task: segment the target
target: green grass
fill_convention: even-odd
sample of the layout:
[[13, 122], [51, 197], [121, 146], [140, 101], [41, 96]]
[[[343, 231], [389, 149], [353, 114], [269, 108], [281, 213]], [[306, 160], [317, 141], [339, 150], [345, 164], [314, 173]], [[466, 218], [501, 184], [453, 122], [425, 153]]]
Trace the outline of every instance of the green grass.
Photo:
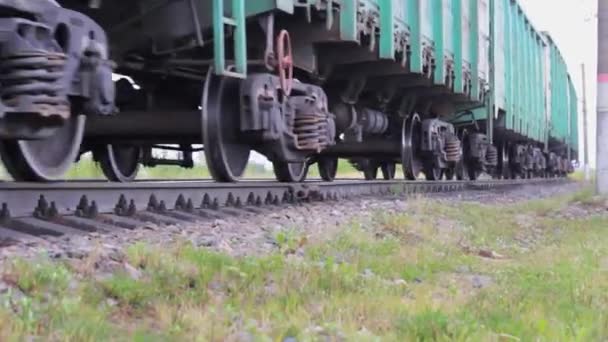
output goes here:
[[[176, 166], [169, 166], [163, 165], [152, 167], [141, 167], [137, 179], [207, 179], [211, 178], [208, 168], [203, 165], [198, 164], [193, 168], [184, 168]], [[105, 179], [99, 165], [90, 159], [83, 159], [72, 167], [66, 176], [67, 179]], [[273, 177], [272, 171], [265, 170], [263, 166], [258, 164], [250, 164], [247, 168], [244, 176], [250, 178], [268, 178]]]
[[[207, 167], [203, 165], [198, 164], [193, 168], [189, 169], [176, 166], [167, 166], [163, 165], [154, 167], [142, 167], [139, 171], [137, 179], [179, 179], [183, 180], [194, 179], [210, 179], [211, 175]], [[106, 179], [97, 163], [88, 158], [84, 158], [76, 163], [66, 174], [65, 179], [73, 180], [84, 179]], [[249, 178], [274, 179], [275, 177], [272, 170], [265, 169], [263, 165], [250, 163], [246, 169], [243, 178]], [[338, 167], [338, 177], [355, 178], [362, 178], [362, 174], [358, 171], [346, 160], [340, 160]], [[308, 179], [318, 179], [320, 176], [316, 164], [310, 167], [308, 174]], [[0, 163], [0, 180], [5, 180], [10, 179], [10, 177]]]
[[585, 176], [584, 171], [580, 170], [578, 170], [568, 175], [568, 178], [572, 179], [572, 180], [581, 182], [585, 180]]
[[[584, 170], [580, 169], [568, 175], [568, 178], [575, 181], [581, 182], [585, 181], [585, 174]], [[595, 181], [596, 174], [596, 170], [594, 169], [590, 169], [589, 172], [590, 177], [589, 182], [592, 183]]]
[[[294, 229], [276, 235], [277, 251], [268, 255], [237, 258], [180, 243], [162, 249], [142, 244], [131, 245], [124, 261], [139, 271], [136, 276], [120, 267], [110, 277], [95, 279], [96, 255], [77, 262], [53, 262], [43, 258], [35, 261], [16, 260], [0, 273], [5, 281], [18, 287], [26, 295], [16, 300], [0, 300], [0, 340], [12, 341], [37, 336], [44, 340], [90, 341], [103, 340], [152, 341], [177, 340], [225, 341], [251, 338], [269, 342], [293, 336], [299, 340], [412, 341], [420, 340], [459, 341], [602, 341], [608, 337], [608, 215], [559, 218], [555, 215], [572, 206], [596, 206], [601, 203], [584, 191], [573, 195], [506, 206], [475, 204], [438, 205], [435, 201], [420, 199], [412, 201], [406, 213], [391, 214], [378, 211], [372, 217], [371, 222], [355, 219], [337, 232], [315, 237], [304, 237]], [[491, 249], [507, 257], [499, 260], [479, 257], [475, 250]], [[472, 276], [486, 277], [490, 282], [480, 288], [470, 285]], [[533, 247], [519, 249], [520, 237], [534, 236]]]

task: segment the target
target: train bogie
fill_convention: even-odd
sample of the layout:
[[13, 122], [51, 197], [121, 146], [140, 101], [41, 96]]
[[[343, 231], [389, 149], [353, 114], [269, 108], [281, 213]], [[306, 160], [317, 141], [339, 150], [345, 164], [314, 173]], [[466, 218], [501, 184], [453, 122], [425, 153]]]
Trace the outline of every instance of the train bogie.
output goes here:
[[112, 81], [112, 64], [108, 59], [108, 47], [105, 32], [100, 26], [83, 14], [58, 7], [54, 1], [39, 1], [29, 2], [1, 1], [0, 6], [15, 11], [13, 15], [3, 16], [0, 20], [1, 88], [2, 111], [0, 115], [0, 154], [7, 170], [16, 180], [48, 180], [62, 176], [76, 159], [84, 136], [85, 112], [96, 115], [111, 115], [114, 111], [114, 85]]

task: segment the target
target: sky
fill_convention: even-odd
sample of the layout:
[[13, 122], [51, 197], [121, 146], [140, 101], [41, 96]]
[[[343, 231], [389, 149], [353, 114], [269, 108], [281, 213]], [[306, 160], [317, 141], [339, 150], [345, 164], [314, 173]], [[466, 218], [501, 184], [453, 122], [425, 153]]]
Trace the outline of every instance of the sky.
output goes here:
[[583, 162], [583, 152], [582, 77], [581, 64], [585, 64], [588, 119], [588, 129], [589, 157], [591, 166], [595, 165], [596, 125], [596, 101], [597, 47], [597, 0], [519, 0], [531, 21], [538, 30], [548, 31], [551, 35], [560, 49], [576, 87], [579, 100], [579, 161]]

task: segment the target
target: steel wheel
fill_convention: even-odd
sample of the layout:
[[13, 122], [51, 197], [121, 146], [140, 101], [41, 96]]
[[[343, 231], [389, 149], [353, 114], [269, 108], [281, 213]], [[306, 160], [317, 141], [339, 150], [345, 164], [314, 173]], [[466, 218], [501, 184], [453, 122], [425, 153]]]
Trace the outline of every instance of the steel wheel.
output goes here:
[[511, 170], [511, 179], [525, 179], [524, 172], [521, 168], [522, 167], [518, 167]]
[[251, 147], [239, 140], [240, 101], [238, 101], [240, 81], [234, 78], [217, 76], [210, 70], [207, 75], [204, 88], [202, 110], [202, 129], [205, 155], [207, 166], [214, 180], [221, 182], [235, 182], [243, 175], [249, 159]]
[[337, 174], [338, 166], [338, 158], [330, 157], [320, 157], [317, 163], [318, 168], [321, 178], [325, 181], [329, 182], [334, 181]]
[[427, 163], [424, 168], [424, 173], [426, 177], [427, 180], [432, 181], [441, 180], [442, 172], [442, 171], [439, 167], [434, 167], [431, 163]]
[[420, 139], [421, 122], [419, 117], [417, 114], [413, 114], [412, 116], [404, 120], [402, 127], [401, 155], [404, 177], [409, 180], [415, 180], [423, 168], [423, 164], [418, 155], [418, 146]]
[[446, 180], [454, 180], [454, 177], [456, 172], [456, 168], [454, 167], [450, 168], [448, 168], [444, 170], [443, 174], [445, 175]]
[[7, 170], [15, 181], [50, 181], [59, 179], [64, 176], [75, 161], [78, 155], [83, 137], [86, 118], [84, 115], [73, 116], [50, 137], [42, 140], [9, 140], [0, 142], [0, 155]]
[[273, 162], [273, 166], [276, 179], [280, 182], [288, 182], [286, 183], [300, 182], [304, 181], [307, 175], [308, 169], [308, 165], [306, 162], [298, 163], [290, 163], [279, 161], [277, 162]]
[[461, 158], [463, 170], [463, 178], [468, 179], [473, 181], [477, 180], [480, 175], [482, 171], [481, 165], [474, 159], [470, 155], [470, 146], [469, 135], [467, 131], [464, 131], [462, 135], [463, 147], [463, 153]]
[[381, 170], [384, 180], [392, 180], [395, 178], [396, 170], [396, 163], [392, 162], [383, 162], [381, 165]]
[[366, 180], [376, 180], [378, 175], [378, 170], [379, 166], [376, 163], [370, 162], [364, 167], [363, 171], [365, 179]]
[[477, 180], [481, 173], [481, 172], [476, 164], [477, 163], [467, 163], [467, 165], [466, 166], [469, 179], [473, 181]]
[[456, 176], [457, 180], [466, 180], [470, 177], [468, 177], [468, 172], [465, 166], [464, 167], [464, 162], [461, 161], [457, 163], [456, 170]]
[[139, 170], [139, 166], [141, 150], [138, 146], [126, 146], [106, 145], [93, 151], [94, 158], [98, 163], [103, 173], [108, 180], [115, 182], [129, 182], [135, 179]]
[[500, 147], [499, 150], [499, 160], [500, 166], [499, 164], [500, 169], [499, 174], [503, 179], [510, 179], [511, 175], [510, 174], [511, 172], [509, 164], [510, 164], [509, 157], [509, 150], [507, 144], [508, 143], [503, 142]]

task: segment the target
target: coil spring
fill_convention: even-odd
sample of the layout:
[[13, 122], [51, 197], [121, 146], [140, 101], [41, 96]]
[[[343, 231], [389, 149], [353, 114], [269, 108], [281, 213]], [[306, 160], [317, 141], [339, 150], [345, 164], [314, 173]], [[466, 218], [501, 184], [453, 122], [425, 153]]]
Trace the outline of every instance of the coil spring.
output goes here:
[[445, 149], [446, 160], [449, 162], [456, 162], [460, 159], [461, 153], [461, 143], [456, 135], [451, 134], [446, 137], [445, 141], [445, 145], [444, 149]]
[[498, 165], [498, 151], [496, 147], [492, 145], [489, 145], [486, 152], [486, 164], [489, 165], [494, 166]]
[[0, 61], [0, 81], [3, 85], [0, 89], [0, 97], [7, 106], [15, 108], [18, 112], [34, 112], [46, 117], [57, 115], [63, 118], [69, 118], [69, 106], [66, 98], [60, 94], [60, 88], [59, 81], [63, 75], [63, 71], [66, 63], [66, 57], [64, 53], [46, 52], [43, 51], [17, 54]]
[[293, 131], [296, 136], [296, 148], [302, 150], [312, 150], [319, 152], [329, 145], [328, 127], [329, 127], [327, 116], [319, 113], [299, 113], [295, 118]]

